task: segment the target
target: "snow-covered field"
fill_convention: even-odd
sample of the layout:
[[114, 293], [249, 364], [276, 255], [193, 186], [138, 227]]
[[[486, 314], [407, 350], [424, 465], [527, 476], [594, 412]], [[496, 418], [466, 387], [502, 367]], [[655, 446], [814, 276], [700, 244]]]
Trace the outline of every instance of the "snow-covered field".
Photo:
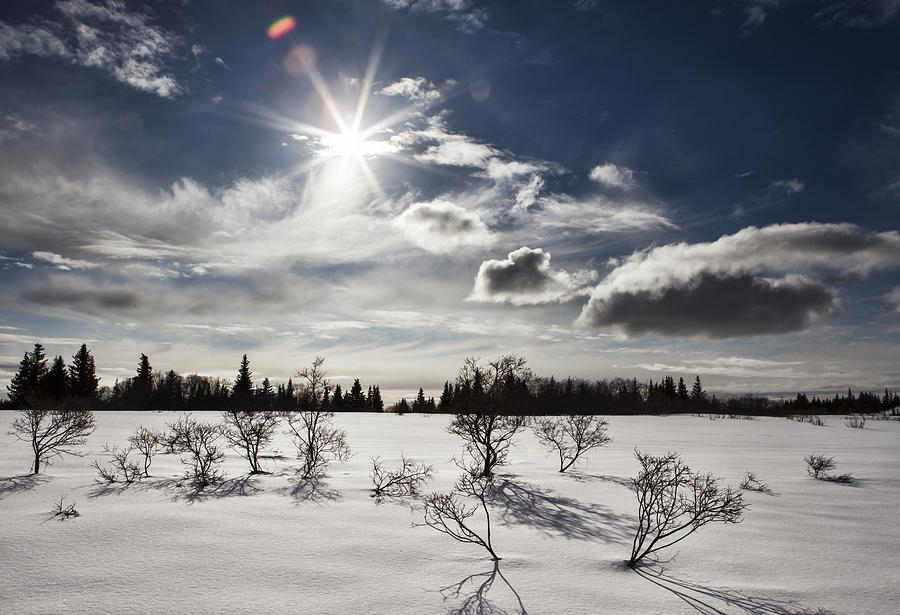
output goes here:
[[[0, 426], [0, 613], [223, 613], [591, 613], [887, 614], [900, 612], [900, 422], [868, 422], [865, 429], [846, 429], [843, 418], [829, 418], [827, 428], [768, 417], [752, 421], [687, 417], [610, 417], [611, 444], [590, 454], [577, 471], [561, 475], [530, 432], [522, 435], [499, 479], [501, 491], [492, 504], [495, 549], [503, 559], [496, 569], [485, 550], [456, 542], [427, 527], [414, 527], [423, 517], [416, 501], [376, 503], [370, 496], [370, 458], [379, 455], [391, 465], [402, 453], [435, 465], [434, 490], [448, 489], [458, 475], [449, 458], [461, 450], [460, 441], [444, 431], [448, 416], [337, 414], [336, 423], [347, 431], [354, 456], [349, 462], [331, 464], [326, 478], [315, 490], [298, 480], [288, 438], [281, 435], [273, 447], [289, 455], [286, 461], [268, 462], [272, 475], [247, 477], [248, 463], [230, 450], [225, 465], [227, 483], [198, 497], [176, 485], [184, 470], [175, 455], [155, 456], [149, 480], [126, 487], [98, 485], [90, 460], [102, 458], [103, 443], [122, 445], [138, 425], [160, 428], [177, 416], [173, 413], [97, 412], [97, 428], [85, 449], [89, 456], [56, 462], [37, 480], [29, 476], [29, 446], [5, 434], [16, 413], [2, 412]], [[625, 567], [636, 517], [636, 503], [627, 481], [637, 470], [633, 448], [655, 452], [678, 451], [693, 469], [713, 473], [735, 487], [749, 468], [778, 495], [744, 492], [751, 506], [741, 525], [709, 525], [677, 546], [678, 557], [638, 573]], [[834, 456], [839, 470], [860, 479], [852, 486], [809, 479], [802, 457], [811, 452]], [[62, 494], [75, 503], [82, 516], [61, 522], [48, 512]], [[215, 413], [197, 413], [198, 419], [219, 420]]]

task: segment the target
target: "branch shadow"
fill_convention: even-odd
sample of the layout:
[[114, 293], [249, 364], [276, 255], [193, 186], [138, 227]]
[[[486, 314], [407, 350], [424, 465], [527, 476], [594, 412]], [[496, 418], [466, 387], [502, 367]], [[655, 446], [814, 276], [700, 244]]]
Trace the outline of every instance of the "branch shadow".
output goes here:
[[[495, 561], [491, 570], [467, 576], [458, 582], [445, 587], [440, 590], [444, 602], [451, 600], [460, 600], [459, 605], [450, 610], [450, 615], [508, 615], [512, 613], [518, 615], [527, 615], [527, 611], [524, 606], [519, 594], [500, 570], [499, 562]], [[516, 601], [516, 609], [511, 612], [490, 601], [487, 595], [498, 576], [512, 593]], [[473, 588], [467, 592], [465, 589], [468, 584]]]
[[17, 493], [29, 490], [40, 484], [47, 482], [49, 478], [42, 475], [28, 474], [23, 475], [0, 478], [0, 500]]
[[584, 482], [599, 481], [612, 483], [631, 489], [633, 484], [631, 478], [609, 475], [599, 475], [589, 474], [579, 471], [570, 471], [566, 473], [574, 480], [578, 482]]
[[325, 482], [319, 478], [299, 478], [294, 481], [289, 481], [289, 486], [278, 489], [277, 493], [288, 496], [294, 500], [295, 504], [299, 504], [309, 502], [317, 503], [330, 502], [339, 502], [343, 500], [343, 496], [339, 491], [329, 488]]
[[561, 535], [569, 539], [600, 540], [607, 542], [627, 542], [633, 529], [633, 522], [631, 517], [617, 513], [600, 504], [585, 504], [577, 500], [559, 495], [548, 489], [524, 482], [517, 482], [509, 478], [504, 478], [496, 483], [489, 497], [489, 502], [499, 508], [499, 516], [503, 523], [528, 525], [553, 535]]
[[638, 567], [635, 572], [652, 583], [672, 593], [697, 612], [706, 615], [733, 615], [736, 609], [749, 615], [834, 615], [830, 610], [809, 608], [790, 600], [781, 600], [766, 596], [753, 596], [737, 590], [726, 588], [708, 587], [692, 581], [677, 578], [667, 573], [664, 568], [652, 571]]

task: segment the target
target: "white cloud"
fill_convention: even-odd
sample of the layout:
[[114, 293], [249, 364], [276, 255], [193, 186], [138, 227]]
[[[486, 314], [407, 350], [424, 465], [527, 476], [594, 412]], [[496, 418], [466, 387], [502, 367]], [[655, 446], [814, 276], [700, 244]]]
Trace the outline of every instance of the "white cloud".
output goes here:
[[527, 211], [535, 202], [544, 185], [544, 180], [538, 175], [533, 175], [527, 184], [523, 185], [516, 194], [515, 203], [513, 210], [516, 213], [522, 213]]
[[900, 286], [897, 286], [887, 293], [883, 297], [886, 303], [892, 308], [892, 312], [896, 313], [900, 313]]
[[627, 167], [616, 165], [612, 163], [607, 163], [594, 167], [589, 174], [590, 179], [607, 187], [622, 189], [627, 189], [634, 186], [633, 171]]
[[415, 203], [395, 219], [395, 225], [403, 231], [408, 240], [427, 251], [435, 253], [450, 253], [463, 249], [488, 247], [493, 244], [494, 238], [478, 215], [450, 202], [442, 200]]
[[57, 269], [65, 270], [78, 269], [86, 269], [96, 267], [96, 263], [84, 260], [78, 259], [67, 258], [53, 252], [39, 251], [32, 252], [32, 257], [55, 265]]
[[384, 4], [395, 10], [407, 10], [411, 12], [430, 13], [439, 15], [456, 25], [462, 31], [469, 32], [482, 29], [488, 18], [488, 12], [481, 8], [474, 8], [472, 0], [381, 0]]
[[769, 188], [773, 188], [783, 190], [789, 194], [796, 194], [804, 191], [805, 187], [805, 184], [797, 178], [791, 178], [791, 179], [772, 181]]
[[832, 289], [810, 277], [817, 272], [865, 275], [875, 270], [900, 268], [900, 232], [867, 233], [851, 224], [798, 223], [746, 228], [712, 242], [695, 244], [679, 243], [656, 247], [634, 253], [620, 262], [595, 288], [579, 319], [580, 324], [596, 326], [619, 326], [631, 335], [653, 332], [669, 335], [698, 335], [710, 337], [729, 337], [803, 329], [815, 318], [832, 316], [840, 311], [840, 305]]
[[429, 106], [440, 100], [441, 96], [441, 90], [435, 84], [420, 76], [415, 78], [409, 77], [404, 77], [397, 81], [382, 88], [378, 93], [387, 96], [401, 96], [418, 103]]
[[650, 205], [635, 201], [614, 201], [600, 195], [581, 200], [562, 194], [552, 194], [536, 199], [540, 208], [529, 214], [527, 218], [519, 218], [526, 223], [535, 224], [539, 227], [552, 230], [570, 230], [574, 232], [591, 233], [619, 232], [673, 229], [678, 227], [660, 210]]
[[482, 263], [476, 276], [472, 292], [468, 300], [477, 302], [510, 303], [516, 305], [533, 305], [568, 301], [575, 297], [589, 293], [589, 286], [596, 278], [596, 273], [589, 271], [579, 271], [572, 273], [552, 268], [550, 264], [551, 255], [541, 249], [533, 249], [523, 247], [508, 254], [506, 260], [487, 260]]
[[87, 0], [64, 0], [56, 3], [55, 7], [62, 17], [58, 21], [42, 23], [38, 25], [27, 24], [11, 25], [0, 21], [0, 60], [9, 61], [20, 55], [36, 55], [46, 57], [56, 57], [81, 66], [102, 70], [120, 82], [140, 90], [152, 93], [164, 98], [174, 98], [185, 89], [167, 69], [166, 62], [176, 57], [184, 42], [182, 36], [153, 24], [152, 16], [147, 12], [129, 12], [127, 6], [120, 2], [94, 3]]

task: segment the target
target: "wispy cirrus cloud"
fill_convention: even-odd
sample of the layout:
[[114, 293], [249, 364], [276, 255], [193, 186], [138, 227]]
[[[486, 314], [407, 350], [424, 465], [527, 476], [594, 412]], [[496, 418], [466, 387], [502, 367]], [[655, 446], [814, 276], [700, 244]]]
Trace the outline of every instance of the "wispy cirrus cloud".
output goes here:
[[470, 32], [482, 29], [489, 16], [488, 10], [481, 8], [477, 8], [471, 0], [381, 0], [384, 4], [395, 10], [406, 10], [412, 13], [429, 13], [438, 15], [455, 24], [461, 31]]
[[22, 54], [57, 58], [70, 63], [104, 72], [123, 84], [165, 98], [173, 98], [184, 92], [184, 87], [168, 68], [169, 61], [176, 59], [185, 43], [183, 37], [154, 23], [152, 15], [147, 11], [133, 12], [123, 3], [110, 0], [106, 2], [92, 2], [88, 0], [64, 0], [54, 4], [58, 18], [31, 24], [11, 24], [0, 21], [0, 60], [11, 61]]

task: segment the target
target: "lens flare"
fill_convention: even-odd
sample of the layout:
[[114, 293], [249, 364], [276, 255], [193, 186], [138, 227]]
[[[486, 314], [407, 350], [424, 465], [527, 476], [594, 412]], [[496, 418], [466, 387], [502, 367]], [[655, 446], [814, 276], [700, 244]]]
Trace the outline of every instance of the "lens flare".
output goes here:
[[273, 23], [268, 29], [268, 37], [273, 40], [282, 37], [293, 29], [296, 25], [296, 19], [290, 16], [285, 16]]

